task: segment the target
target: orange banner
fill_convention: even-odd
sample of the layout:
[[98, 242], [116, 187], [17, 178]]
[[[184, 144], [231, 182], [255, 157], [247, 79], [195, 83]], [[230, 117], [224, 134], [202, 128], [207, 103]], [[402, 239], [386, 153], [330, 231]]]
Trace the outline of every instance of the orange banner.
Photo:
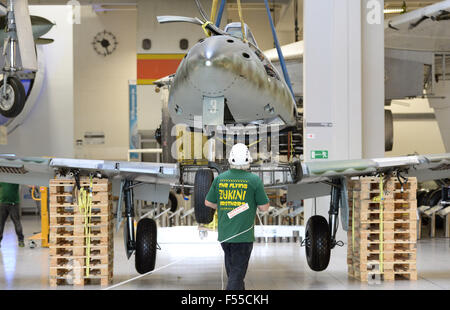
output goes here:
[[137, 85], [147, 85], [151, 84], [155, 81], [164, 77], [175, 73], [177, 69], [185, 54], [137, 54]]

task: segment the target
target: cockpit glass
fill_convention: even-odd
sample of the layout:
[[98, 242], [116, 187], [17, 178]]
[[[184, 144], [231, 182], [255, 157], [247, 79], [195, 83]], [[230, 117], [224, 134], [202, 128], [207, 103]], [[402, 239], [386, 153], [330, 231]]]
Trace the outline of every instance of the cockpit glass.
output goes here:
[[238, 27], [227, 28], [227, 33], [231, 34], [230, 35], [235, 37], [238, 38], [242, 39], [243, 38], [241, 29], [242, 28]]
[[[226, 29], [226, 31], [227, 33], [234, 37], [241, 39], [243, 38], [242, 33], [241, 27], [230, 27]], [[254, 38], [250, 30], [248, 28], [247, 30], [247, 40], [249, 41], [256, 46], [257, 46]]]

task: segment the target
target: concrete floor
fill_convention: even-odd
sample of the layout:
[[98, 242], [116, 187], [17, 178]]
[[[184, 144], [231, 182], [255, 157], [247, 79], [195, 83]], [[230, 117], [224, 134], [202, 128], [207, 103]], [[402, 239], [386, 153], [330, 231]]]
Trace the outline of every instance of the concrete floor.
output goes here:
[[[431, 290], [450, 289], [450, 252], [449, 239], [440, 238], [419, 240], [418, 245], [417, 265], [418, 271], [418, 281], [402, 281], [365, 284], [347, 277], [346, 246], [333, 250], [330, 265], [326, 271], [318, 273], [312, 271], [307, 267], [304, 249], [297, 243], [255, 243], [246, 280], [246, 288], [250, 290], [337, 290], [358, 289], [367, 290], [394, 289]], [[223, 287], [221, 282], [223, 254], [220, 246], [215, 240], [214, 234], [210, 234], [207, 239], [189, 243], [179, 243], [172, 237], [177, 234], [177, 229], [168, 230], [159, 229], [159, 240], [161, 249], [157, 254], [156, 268], [154, 273], [114, 288], [124, 290], [146, 289], [163, 290], [219, 290]], [[48, 282], [48, 250], [38, 247], [34, 249], [17, 247], [17, 241], [12, 223], [8, 220], [5, 230], [0, 252], [0, 289], [50, 289]], [[114, 285], [138, 276], [134, 268], [134, 257], [127, 261], [123, 247], [122, 232], [115, 235]], [[22, 220], [25, 236], [29, 237], [40, 229], [39, 217], [27, 215]], [[87, 289], [100, 289], [100, 286], [86, 286]], [[68, 285], [57, 289], [74, 289]]]

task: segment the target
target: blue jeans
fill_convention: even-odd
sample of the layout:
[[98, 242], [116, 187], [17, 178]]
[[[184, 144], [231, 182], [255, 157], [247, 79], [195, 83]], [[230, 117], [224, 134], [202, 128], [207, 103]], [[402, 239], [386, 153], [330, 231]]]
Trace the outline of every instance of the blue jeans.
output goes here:
[[245, 290], [244, 280], [247, 270], [249, 261], [253, 247], [253, 243], [228, 243], [226, 242], [221, 244], [223, 250], [225, 255], [225, 267], [228, 279], [226, 290]]

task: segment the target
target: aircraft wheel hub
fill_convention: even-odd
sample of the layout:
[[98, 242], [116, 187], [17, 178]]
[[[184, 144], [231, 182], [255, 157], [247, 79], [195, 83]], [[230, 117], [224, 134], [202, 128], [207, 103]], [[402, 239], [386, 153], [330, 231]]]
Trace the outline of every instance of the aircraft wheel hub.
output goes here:
[[0, 95], [1, 93], [0, 100], [0, 106], [3, 110], [7, 111], [9, 110], [13, 107], [14, 103], [15, 97], [14, 91], [11, 85], [7, 84], [6, 85], [6, 92], [5, 96], [3, 93], [4, 91], [3, 87], [1, 88], [0, 89]]

